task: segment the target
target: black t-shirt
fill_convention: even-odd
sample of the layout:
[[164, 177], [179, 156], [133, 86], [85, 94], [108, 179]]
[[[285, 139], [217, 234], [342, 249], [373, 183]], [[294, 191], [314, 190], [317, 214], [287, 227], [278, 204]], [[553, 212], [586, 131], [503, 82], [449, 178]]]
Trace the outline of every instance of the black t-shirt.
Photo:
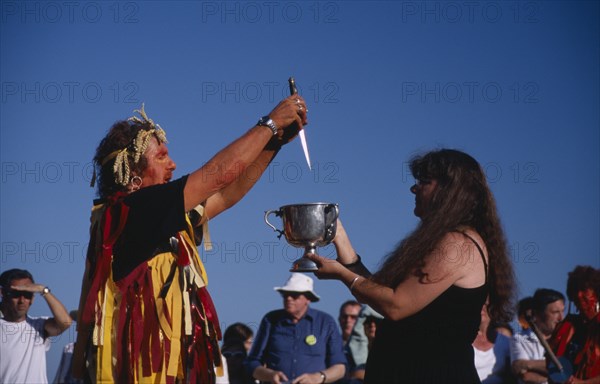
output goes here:
[[186, 223], [183, 192], [187, 179], [187, 175], [174, 181], [141, 189], [125, 197], [124, 202], [129, 208], [126, 224], [113, 249], [113, 261], [112, 266], [114, 282], [125, 277], [134, 270], [137, 266], [153, 257], [156, 253], [161, 253], [160, 249], [168, 247], [170, 237], [174, 236], [180, 231], [186, 228]]

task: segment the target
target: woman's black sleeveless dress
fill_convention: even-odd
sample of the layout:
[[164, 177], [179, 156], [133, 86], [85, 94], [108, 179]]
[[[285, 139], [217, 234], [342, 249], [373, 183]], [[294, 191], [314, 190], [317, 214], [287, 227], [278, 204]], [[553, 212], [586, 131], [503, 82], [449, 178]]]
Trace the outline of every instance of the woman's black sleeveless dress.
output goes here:
[[[458, 287], [453, 285], [427, 306], [419, 312], [407, 318], [397, 321], [383, 320], [378, 326], [375, 340], [368, 357], [365, 380], [365, 384], [390, 384], [394, 383], [421, 384], [463, 384], [480, 383], [474, 364], [474, 355], [472, 343], [476, 336], [479, 327], [482, 307], [488, 294], [487, 277], [486, 272], [486, 283], [480, 287], [469, 289]], [[482, 253], [483, 262], [487, 273], [487, 265]]]

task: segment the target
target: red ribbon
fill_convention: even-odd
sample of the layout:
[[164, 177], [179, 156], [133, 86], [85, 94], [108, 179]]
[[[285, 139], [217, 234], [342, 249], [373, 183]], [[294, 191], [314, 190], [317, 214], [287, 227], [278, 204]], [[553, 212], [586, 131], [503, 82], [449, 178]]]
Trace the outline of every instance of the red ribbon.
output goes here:
[[[103, 237], [101, 254], [99, 254], [93, 275], [92, 282], [86, 300], [82, 316], [82, 322], [88, 324], [94, 321], [94, 315], [97, 324], [99, 325], [102, 317], [101, 308], [102, 306], [98, 304], [98, 294], [102, 287], [106, 282], [110, 274], [113, 250], [113, 246], [120, 235], [125, 225], [129, 209], [121, 200], [125, 193], [118, 193], [109, 199], [106, 206], [103, 218], [103, 229], [102, 233]], [[116, 229], [113, 231], [113, 215], [117, 214], [118, 223]]]

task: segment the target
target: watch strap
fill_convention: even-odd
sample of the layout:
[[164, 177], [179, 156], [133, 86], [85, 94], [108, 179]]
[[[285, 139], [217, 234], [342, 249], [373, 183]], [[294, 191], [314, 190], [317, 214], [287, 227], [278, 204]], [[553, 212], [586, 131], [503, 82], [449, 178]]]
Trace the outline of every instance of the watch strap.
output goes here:
[[262, 117], [258, 120], [257, 125], [262, 126], [268, 127], [272, 132], [273, 136], [277, 135], [277, 127], [274, 121], [267, 115]]
[[326, 375], [323, 371], [319, 371], [319, 373], [321, 376], [322, 381], [321, 382], [322, 384], [326, 382], [327, 377]]

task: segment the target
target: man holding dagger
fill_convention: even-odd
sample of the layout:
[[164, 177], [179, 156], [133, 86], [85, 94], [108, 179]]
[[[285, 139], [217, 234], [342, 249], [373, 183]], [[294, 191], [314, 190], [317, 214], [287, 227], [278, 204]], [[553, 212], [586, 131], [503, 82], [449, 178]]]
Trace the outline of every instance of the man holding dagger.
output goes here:
[[233, 206], [253, 187], [257, 180], [256, 171], [263, 172], [281, 148], [295, 137], [307, 122], [306, 105], [301, 96], [293, 95], [283, 100], [246, 133], [220, 151], [202, 167], [179, 179], [171, 181], [176, 165], [169, 155], [164, 130], [146, 115], [143, 106], [133, 118], [115, 123], [98, 147], [94, 159], [98, 175], [98, 198], [92, 211], [89, 247], [80, 301], [77, 342], [73, 365], [77, 377], [87, 371], [92, 382], [192, 382], [215, 383], [214, 367], [221, 367], [218, 343], [220, 332], [217, 315], [207, 290], [207, 277], [196, 248], [200, 241], [208, 242], [207, 221]]

